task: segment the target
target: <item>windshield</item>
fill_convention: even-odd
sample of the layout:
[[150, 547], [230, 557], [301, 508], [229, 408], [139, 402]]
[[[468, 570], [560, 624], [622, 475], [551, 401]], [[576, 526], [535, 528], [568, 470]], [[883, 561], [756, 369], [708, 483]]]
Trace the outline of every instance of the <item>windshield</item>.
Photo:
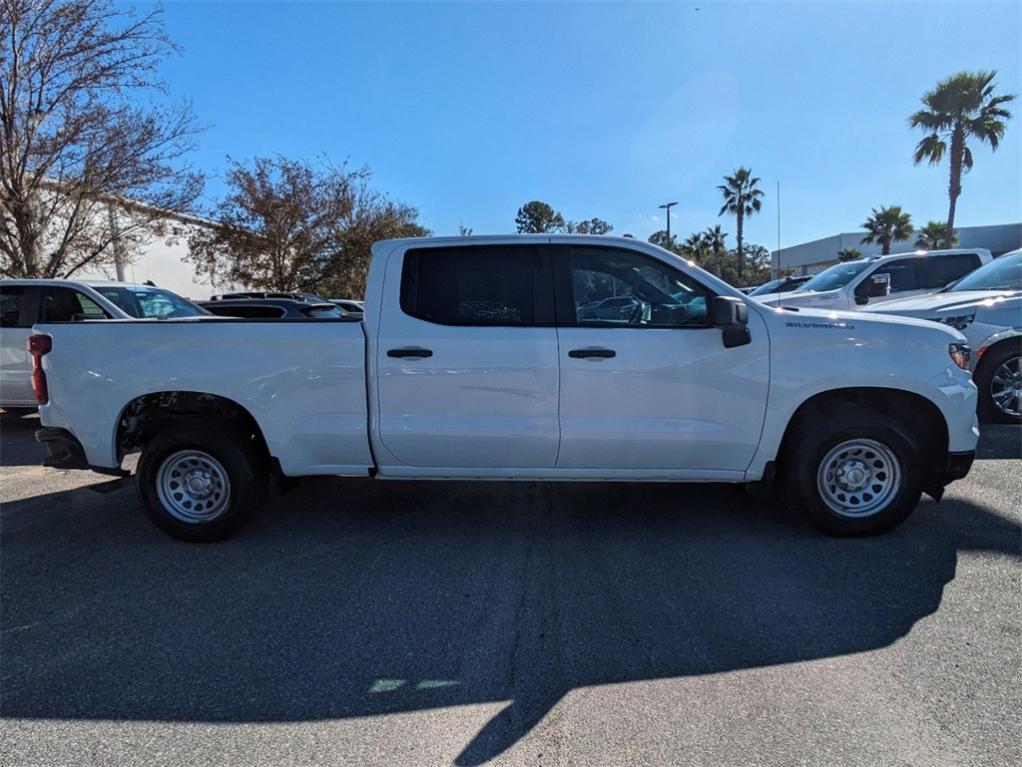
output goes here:
[[819, 292], [837, 289], [843, 287], [869, 266], [870, 262], [866, 261], [860, 261], [838, 264], [829, 268], [815, 276], [794, 292]]
[[210, 314], [209, 312], [170, 291], [150, 287], [96, 286], [95, 290], [132, 317], [165, 319], [197, 316]]
[[752, 290], [749, 294], [751, 296], [761, 295], [775, 292], [788, 278], [779, 278], [771, 281]]
[[1022, 290], [1022, 252], [999, 257], [973, 271], [964, 277], [951, 288], [951, 292], [979, 290]]

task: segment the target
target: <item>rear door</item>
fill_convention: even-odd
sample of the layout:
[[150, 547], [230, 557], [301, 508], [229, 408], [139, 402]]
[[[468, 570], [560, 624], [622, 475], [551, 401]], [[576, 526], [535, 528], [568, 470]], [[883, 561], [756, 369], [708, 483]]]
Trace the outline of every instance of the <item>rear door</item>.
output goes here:
[[[634, 250], [615, 247], [555, 244], [551, 246], [557, 291], [557, 313], [561, 369], [560, 410], [561, 442], [557, 462], [558, 469], [643, 472], [694, 478], [728, 478], [747, 468], [758, 445], [766, 405], [769, 376], [769, 344], [764, 324], [756, 312], [749, 312], [751, 343], [730, 348], [723, 346], [722, 331], [708, 323], [707, 306], [714, 293], [681, 268]], [[632, 297], [632, 311], [613, 319], [595, 317], [585, 310], [586, 305], [609, 295]]]
[[549, 262], [542, 246], [474, 243], [463, 246], [418, 248], [392, 254], [386, 265], [384, 299], [375, 341], [378, 431], [383, 454], [376, 457], [382, 468], [406, 466], [454, 469], [453, 475], [498, 475], [506, 469], [553, 469], [558, 447], [558, 369], [557, 336], [553, 323], [553, 290]]
[[31, 361], [25, 346], [36, 318], [38, 303], [38, 289], [23, 285], [0, 285], [0, 406], [35, 406], [35, 400], [31, 383]]

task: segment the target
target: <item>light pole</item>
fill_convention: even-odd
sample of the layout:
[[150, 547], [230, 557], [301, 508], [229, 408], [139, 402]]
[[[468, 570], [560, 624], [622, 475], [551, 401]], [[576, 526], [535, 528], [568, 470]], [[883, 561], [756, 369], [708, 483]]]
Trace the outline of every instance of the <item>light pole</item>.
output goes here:
[[664, 209], [666, 212], [666, 231], [668, 242], [669, 248], [673, 243], [671, 236], [670, 209], [679, 203], [677, 201], [659, 205], [659, 209]]

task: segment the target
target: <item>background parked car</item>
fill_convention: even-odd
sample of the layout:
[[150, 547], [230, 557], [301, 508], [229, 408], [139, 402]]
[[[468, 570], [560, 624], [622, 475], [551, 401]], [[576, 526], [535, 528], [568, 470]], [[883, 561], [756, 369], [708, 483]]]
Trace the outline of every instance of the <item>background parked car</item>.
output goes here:
[[763, 295], [774, 293], [782, 293], [794, 291], [810, 280], [813, 276], [790, 276], [775, 279], [757, 287], [743, 291], [752, 296]]
[[640, 304], [633, 296], [612, 296], [590, 305], [578, 308], [578, 318], [588, 320], [627, 320]]
[[329, 301], [342, 310], [345, 315], [362, 317], [364, 313], [364, 302], [359, 300], [334, 298]]
[[219, 316], [258, 319], [279, 319], [340, 318], [345, 316], [340, 308], [329, 302], [311, 302], [286, 298], [233, 298], [229, 299], [201, 302], [201, 306], [210, 312]]
[[31, 360], [25, 345], [34, 323], [71, 322], [89, 320], [147, 318], [159, 319], [188, 317], [208, 314], [204, 309], [170, 291], [153, 286], [119, 282], [89, 280], [14, 279], [0, 281], [0, 406], [7, 408], [36, 406], [31, 384]]
[[325, 303], [326, 299], [318, 295], [304, 292], [247, 291], [238, 291], [236, 292], [225, 293], [211, 296], [210, 301], [215, 301], [233, 299], [288, 299], [312, 303]]
[[855, 310], [865, 305], [932, 293], [943, 288], [991, 260], [990, 251], [985, 249], [951, 249], [897, 254], [850, 261], [838, 264], [816, 275], [793, 292], [756, 295], [755, 300], [772, 305], [800, 307], [812, 307], [834, 310]]
[[986, 420], [1022, 424], [1022, 249], [1004, 255], [979, 268], [945, 290], [926, 296], [888, 302], [867, 310], [888, 314], [928, 319], [952, 326], [965, 335], [973, 351], [971, 363], [974, 382], [979, 390], [979, 413]]

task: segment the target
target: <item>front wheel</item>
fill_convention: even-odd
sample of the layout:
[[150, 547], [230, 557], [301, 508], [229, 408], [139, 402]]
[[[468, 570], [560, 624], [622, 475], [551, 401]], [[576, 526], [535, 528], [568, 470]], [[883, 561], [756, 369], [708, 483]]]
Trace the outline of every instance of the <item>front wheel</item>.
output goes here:
[[994, 347], [982, 357], [973, 378], [979, 393], [979, 414], [983, 421], [1001, 423], [1022, 423], [1022, 340], [1016, 339]]
[[816, 418], [805, 418], [797, 425], [785, 452], [782, 489], [784, 499], [789, 508], [805, 516], [818, 527], [834, 535], [864, 535], [882, 532], [898, 525], [914, 510], [921, 496], [923, 468], [922, 453], [913, 435], [892, 423], [890, 418], [867, 408], [849, 406], [821, 411]]
[[198, 422], [184, 421], [163, 429], [144, 448], [138, 465], [137, 488], [140, 501], [153, 523], [172, 537], [189, 542], [211, 542], [225, 539], [237, 531], [257, 509], [265, 496], [266, 477], [256, 446], [248, 435], [230, 428], [211, 428]]

